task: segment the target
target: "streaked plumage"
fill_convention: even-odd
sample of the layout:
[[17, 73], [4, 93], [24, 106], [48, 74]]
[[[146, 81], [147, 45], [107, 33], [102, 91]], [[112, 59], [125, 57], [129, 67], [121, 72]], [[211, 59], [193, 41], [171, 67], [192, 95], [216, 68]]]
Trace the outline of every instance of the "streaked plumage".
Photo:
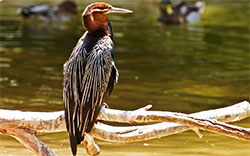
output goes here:
[[190, 23], [194, 23], [199, 22], [201, 18], [201, 14], [203, 13], [205, 5], [205, 3], [200, 1], [193, 3], [181, 1], [173, 4], [172, 5], [171, 0], [162, 0], [161, 4], [160, 5], [160, 10], [161, 14], [157, 21], [159, 21], [166, 24], [175, 24]]
[[89, 133], [96, 121], [97, 116], [100, 110], [104, 97], [107, 92], [111, 94], [115, 81], [117, 81], [118, 73], [114, 61], [114, 53], [113, 34], [111, 25], [104, 13], [114, 12], [127, 13], [132, 11], [124, 9], [115, 8], [106, 3], [93, 3], [86, 8], [82, 15], [82, 24], [86, 31], [82, 37], [80, 38], [69, 59], [64, 65], [64, 94], [63, 94], [65, 105], [65, 112], [67, 129], [69, 133], [71, 148], [73, 155], [76, 155], [77, 149], [77, 144], [80, 144], [84, 139], [84, 132]]

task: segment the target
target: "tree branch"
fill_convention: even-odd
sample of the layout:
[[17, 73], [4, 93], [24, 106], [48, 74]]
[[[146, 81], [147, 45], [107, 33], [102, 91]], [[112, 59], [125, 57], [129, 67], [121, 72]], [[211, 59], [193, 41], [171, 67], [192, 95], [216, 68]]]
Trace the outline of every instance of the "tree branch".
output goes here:
[[[133, 111], [125, 111], [110, 109], [102, 109], [99, 116], [102, 120], [109, 121], [122, 122], [133, 123], [138, 122], [136, 123], [145, 122], [168, 122], [182, 124], [187, 126], [193, 130], [200, 136], [199, 129], [206, 130], [208, 131], [225, 135], [239, 139], [246, 140], [250, 141], [250, 129], [246, 128], [242, 128], [237, 126], [234, 126], [214, 120], [219, 117], [221, 121], [230, 119], [235, 120], [239, 119], [240, 112], [241, 112], [242, 117], [249, 116], [250, 112], [249, 102], [243, 102], [233, 106], [229, 109], [227, 108], [230, 114], [227, 114], [225, 117], [224, 111], [226, 111], [225, 108], [216, 110], [216, 113], [211, 111], [202, 112], [188, 115], [181, 113], [177, 113], [162, 111], [145, 111], [152, 106], [150, 105], [140, 109]], [[240, 110], [244, 104], [247, 108], [242, 111]], [[148, 124], [147, 126], [139, 127], [141, 129], [148, 129]], [[137, 130], [135, 129], [132, 130], [128, 130], [130, 133]], [[158, 127], [160, 125], [154, 125], [154, 127]], [[128, 134], [127, 132], [122, 135]], [[101, 127], [106, 126], [102, 125]], [[110, 129], [111, 127], [107, 128]], [[112, 139], [113, 141], [113, 136]]]
[[[97, 119], [116, 122], [136, 123], [134, 122], [163, 122], [149, 125], [137, 126], [119, 127], [111, 126], [98, 122], [94, 127], [90, 134], [85, 138], [84, 143], [86, 149], [89, 154], [94, 155], [99, 153], [99, 147], [94, 142], [93, 136], [96, 138], [106, 141], [117, 142], [130, 142], [141, 141], [165, 136], [185, 131], [191, 129], [195, 131], [200, 137], [202, 136], [198, 130], [201, 129], [233, 137], [244, 140], [250, 140], [250, 131], [248, 128], [244, 128], [223, 123], [221, 122], [231, 122], [240, 120], [250, 116], [250, 103], [245, 101], [231, 106], [219, 109], [201, 112], [188, 115], [181, 113], [175, 113], [163, 111], [146, 111], [152, 107], [151, 105], [132, 111], [124, 111], [111, 109], [103, 107]], [[35, 136], [35, 132], [57, 132], [66, 130], [63, 111], [55, 112], [27, 112], [4, 110], [0, 110], [0, 133], [12, 136], [16, 138], [36, 155], [40, 152], [44, 153], [44, 155], [56, 155], [40, 141]], [[37, 147], [31, 145], [33, 144], [37, 145]], [[175, 122], [173, 123], [165, 123], [167, 122]]]
[[15, 138], [27, 148], [34, 154], [38, 156], [56, 156], [56, 154], [41, 141], [35, 136], [35, 133], [27, 129], [20, 128], [16, 127], [8, 127], [10, 126], [5, 127], [1, 125], [0, 132], [0, 133], [11, 136]]

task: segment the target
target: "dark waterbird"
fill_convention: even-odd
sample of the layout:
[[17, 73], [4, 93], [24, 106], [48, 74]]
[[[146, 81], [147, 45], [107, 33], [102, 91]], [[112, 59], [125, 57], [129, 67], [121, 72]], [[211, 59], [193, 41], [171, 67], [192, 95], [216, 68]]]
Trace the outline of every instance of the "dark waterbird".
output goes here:
[[25, 18], [35, 18], [40, 19], [44, 21], [48, 21], [59, 20], [65, 21], [70, 19], [75, 15], [77, 14], [77, 6], [75, 2], [70, 0], [66, 0], [55, 6], [47, 5], [38, 5], [27, 7], [21, 9], [21, 15]]
[[63, 94], [65, 106], [65, 113], [67, 130], [69, 132], [71, 149], [74, 156], [77, 152], [77, 144], [80, 144], [84, 139], [84, 133], [89, 133], [91, 130], [95, 122], [101, 107], [103, 103], [103, 99], [106, 93], [111, 93], [114, 85], [118, 78], [118, 72], [115, 66], [114, 59], [114, 50], [112, 26], [105, 14], [110, 13], [131, 13], [132, 11], [126, 9], [116, 8], [106, 3], [93, 3], [86, 7], [82, 15], [82, 24], [86, 31], [82, 37], [79, 40], [68, 60], [64, 65], [64, 94]]
[[160, 6], [160, 12], [161, 14], [157, 21], [159, 21], [166, 24], [175, 24], [190, 23], [194, 23], [199, 22], [201, 18], [201, 14], [203, 13], [205, 5], [205, 3], [200, 1], [194, 3], [182, 1], [172, 4], [171, 0], [162, 0]]

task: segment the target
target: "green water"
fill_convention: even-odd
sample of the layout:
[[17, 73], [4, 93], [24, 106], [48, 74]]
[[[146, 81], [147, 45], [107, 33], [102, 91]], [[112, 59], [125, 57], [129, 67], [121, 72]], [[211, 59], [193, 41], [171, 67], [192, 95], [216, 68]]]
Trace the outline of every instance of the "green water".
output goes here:
[[[249, 9], [249, 0], [228, 1], [230, 0], [206, 1], [206, 9], [201, 22], [193, 25], [174, 25], [168, 26], [160, 24], [156, 21], [159, 14], [158, 6], [151, 0], [130, 0], [116, 1], [108, 1], [115, 6], [131, 9], [135, 12], [130, 15], [108, 15], [115, 31], [116, 64], [120, 74], [119, 83], [115, 88], [110, 98], [106, 100], [110, 107], [120, 109], [135, 109], [149, 104], [153, 104], [153, 110], [163, 110], [189, 113], [228, 106], [245, 100], [250, 101], [250, 82]], [[78, 39], [84, 32], [79, 17], [69, 22], [63, 23], [54, 23], [50, 25], [37, 21], [24, 20], [16, 12], [18, 8], [48, 2], [27, 0], [23, 1], [6, 0], [0, 4], [0, 91], [1, 95], [0, 102], [0, 108], [5, 109], [29, 111], [57, 111], [63, 109], [62, 92], [62, 66], [69, 56]], [[144, 156], [193, 155], [197, 156], [210, 155], [219, 155], [223, 156], [232, 155], [250, 155], [250, 143], [215, 134], [203, 132], [204, 136], [201, 140], [195, 133], [190, 131], [184, 133], [158, 139], [142, 142], [125, 144], [97, 141], [101, 149], [101, 156]], [[38, 137], [59, 155], [71, 155], [67, 132], [51, 134], [42, 134]], [[10, 137], [0, 135], [0, 155], [33, 155], [28, 151], [19, 142]], [[78, 0], [79, 8], [79, 14], [90, 1]], [[248, 118], [234, 124], [245, 127], [250, 127]], [[86, 154], [83, 147], [79, 147], [79, 155]], [[59, 0], [47, 3], [58, 4]], [[149, 146], [144, 146], [145, 142]]]

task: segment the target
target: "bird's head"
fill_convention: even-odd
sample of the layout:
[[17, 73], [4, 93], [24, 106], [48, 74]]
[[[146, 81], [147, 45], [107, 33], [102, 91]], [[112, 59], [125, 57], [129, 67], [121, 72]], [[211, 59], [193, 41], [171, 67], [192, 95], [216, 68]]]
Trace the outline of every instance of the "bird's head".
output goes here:
[[133, 11], [127, 9], [117, 8], [107, 3], [101, 2], [95, 2], [97, 3], [93, 3], [87, 6], [82, 14], [82, 24], [85, 29], [90, 32], [97, 31], [95, 30], [102, 29], [106, 29], [108, 22], [107, 18], [105, 15], [105, 14], [112, 13], [132, 13]]
[[75, 2], [70, 0], [66, 0], [64, 1], [58, 5], [58, 7], [61, 12], [75, 14], [77, 13], [77, 6]]
[[83, 16], [92, 15], [96, 13], [100, 13], [104, 14], [111, 13], [132, 13], [133, 11], [126, 9], [113, 7], [113, 6], [107, 3], [101, 2], [95, 2], [97, 3], [93, 3], [87, 6], [84, 11], [82, 15]]
[[162, 0], [162, 4], [167, 5], [171, 5], [171, 0]]
[[160, 7], [160, 9], [162, 13], [162, 14], [166, 14], [169, 15], [173, 14], [174, 10], [173, 12], [171, 0], [162, 0]]

